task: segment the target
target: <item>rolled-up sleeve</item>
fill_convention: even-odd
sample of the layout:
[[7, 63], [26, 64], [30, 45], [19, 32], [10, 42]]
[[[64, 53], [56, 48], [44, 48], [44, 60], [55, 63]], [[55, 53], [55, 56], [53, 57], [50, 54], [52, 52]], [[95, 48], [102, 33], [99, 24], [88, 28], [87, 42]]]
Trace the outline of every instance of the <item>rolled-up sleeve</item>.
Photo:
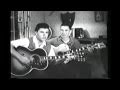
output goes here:
[[22, 46], [28, 48], [29, 44], [29, 39], [27, 38], [22, 39], [14, 40], [10, 42], [12, 46], [13, 45], [15, 47]]

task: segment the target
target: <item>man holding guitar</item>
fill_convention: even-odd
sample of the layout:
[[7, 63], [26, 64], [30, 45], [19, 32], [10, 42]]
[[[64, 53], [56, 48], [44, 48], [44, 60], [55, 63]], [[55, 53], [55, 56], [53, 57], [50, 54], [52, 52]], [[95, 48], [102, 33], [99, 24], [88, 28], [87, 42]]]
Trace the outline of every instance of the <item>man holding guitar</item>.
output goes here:
[[[71, 32], [71, 28], [70, 26], [66, 24], [62, 24], [61, 27], [61, 34], [59, 37], [51, 39], [52, 40], [46, 41], [51, 35], [51, 32], [49, 27], [48, 24], [44, 23], [38, 23], [35, 29], [36, 33], [36, 35], [28, 39], [28, 38], [21, 39], [13, 41], [11, 41], [11, 55], [15, 57], [16, 58], [11, 59], [12, 66], [11, 64], [12, 70], [12, 75], [19, 76], [24, 76], [26, 75], [34, 69], [41, 70], [45, 70], [48, 66], [48, 59], [51, 60], [57, 60], [58, 58], [58, 62], [60, 61], [64, 61], [64, 63], [67, 63], [74, 58], [74, 55], [70, 55], [71, 53], [66, 54], [67, 57], [66, 57], [63, 55], [62, 56], [59, 54], [63, 54], [59, 52], [66, 52], [70, 50], [70, 49], [74, 50], [78, 49], [82, 47], [80, 43], [75, 39], [70, 36]], [[76, 70], [78, 71], [77, 75], [75, 76], [79, 78], [78, 72], [79, 74], [79, 67], [73, 68], [72, 67], [73, 64], [69, 65], [62, 64], [59, 66], [58, 64], [58, 68], [53, 67], [52, 69], [56, 69], [54, 70], [56, 71], [52, 72], [49, 70], [47, 70], [49, 73], [48, 77], [49, 76], [51, 72], [52, 77], [54, 77], [56, 75], [53, 73], [61, 74], [62, 71], [63, 76], [64, 76], [66, 72], [69, 75], [71, 72], [72, 70], [73, 77]], [[41, 73], [34, 77], [36, 78], [41, 76], [38, 75], [42, 74], [42, 71], [40, 71], [40, 72]], [[88, 48], [88, 51], [92, 52], [92, 48]], [[49, 56], [54, 56], [54, 58], [50, 57], [46, 57]], [[62, 75], [58, 75], [58, 77], [62, 77]], [[65, 59], [66, 60], [61, 60], [61, 58]], [[55, 54], [58, 55], [55, 57]], [[76, 64], [73, 65], [77, 66]], [[18, 47], [21, 46], [23, 47]], [[97, 65], [92, 65], [95, 66]], [[67, 69], [65, 70], [62, 69]], [[38, 70], [37, 73], [39, 72]], [[65, 73], [63, 72], [65, 71]], [[68, 77], [67, 75], [66, 77]], [[52, 46], [53, 45], [55, 46]], [[41, 63], [42, 62], [44, 63]], [[62, 67], [63, 65], [63, 68]]]
[[[48, 24], [44, 23], [40, 23], [36, 25], [35, 31], [36, 35], [32, 37], [28, 38], [20, 39], [12, 41], [11, 42], [11, 72], [12, 72], [11, 74], [15, 76], [25, 76], [31, 72], [33, 68], [34, 69], [38, 70], [39, 71], [36, 71], [42, 73], [43, 71], [41, 70], [44, 70], [48, 67], [48, 59], [50, 62], [50, 60], [55, 62], [56, 63], [60, 61], [64, 61], [63, 59], [67, 60], [66, 59], [68, 58], [68, 61], [71, 57], [69, 58], [68, 57], [64, 55], [56, 56], [54, 50], [57, 51], [57, 49], [60, 50], [60, 48], [62, 45], [58, 47], [56, 47], [52, 46], [49, 42], [45, 41], [51, 36], [51, 32], [49, 27]], [[50, 71], [49, 74], [52, 73], [54, 74], [55, 73], [58, 71], [59, 72], [56, 67], [56, 70], [53, 65], [54, 72], [51, 72], [50, 69], [45, 70], [47, 71], [47, 72]], [[62, 51], [64, 48], [63, 46]], [[39, 74], [37, 76], [39, 77], [41, 76], [38, 76]]]
[[[71, 31], [72, 33], [71, 26], [69, 26], [69, 25], [65, 23], [66, 24], [61, 24], [60, 29], [60, 36], [59, 36], [55, 38], [50, 39], [49, 41], [51, 45], [55, 46], [54, 49], [54, 50], [57, 56], [58, 55], [63, 53], [61, 52], [65, 52], [71, 50], [75, 51], [77, 49], [82, 48], [83, 44], [82, 46], [79, 41], [76, 39], [72, 37], [71, 36]], [[65, 61], [66, 64], [67, 62], [66, 61], [69, 60], [70, 60], [73, 58], [69, 56], [69, 53], [68, 55], [68, 59]], [[93, 49], [88, 47], [88, 51], [91, 52], [92, 52]]]
[[[55, 38], [50, 39], [49, 41], [51, 45], [56, 46], [54, 47], [55, 53], [58, 55], [63, 53], [61, 52], [65, 52], [71, 50], [72, 50], [76, 51], [74, 50], [81, 48], [82, 46], [77, 39], [76, 39], [72, 37], [71, 36], [71, 32], [72, 32], [71, 28], [67, 23], [63, 23], [62, 25], [61, 23], [60, 30], [60, 36], [59, 36]], [[74, 56], [73, 58], [69, 53], [67, 56], [68, 58], [63, 62], [66, 63], [61, 65], [57, 68], [60, 70], [60, 68], [62, 73], [64, 70], [64, 73], [69, 75], [70, 77], [74, 77], [74, 75], [79, 73], [80, 70], [78, 66], [79, 66], [77, 63], [77, 66], [75, 61], [71, 63], [71, 60], [73, 60]], [[92, 51], [92, 49], [88, 49], [91, 51]], [[67, 62], [69, 62], [70, 60], [70, 63]], [[76, 77], [78, 77], [77, 75]]]
[[[52, 45], [56, 47], [54, 49], [56, 54], [59, 54], [59, 52], [65, 52], [69, 50], [75, 50], [81, 48], [82, 46], [77, 39], [76, 39], [72, 37], [71, 36], [71, 31], [72, 33], [71, 26], [68, 24], [65, 23], [61, 24], [60, 28], [60, 32], [61, 32], [60, 36], [49, 40], [49, 41], [51, 44]], [[91, 77], [94, 78], [95, 75], [95, 78], [102, 78], [103, 74], [105, 74], [105, 71], [103, 67], [101, 66], [103, 65], [99, 65], [98, 66], [97, 61], [89, 62], [90, 61], [86, 62], [89, 64], [88, 66], [91, 70], [90, 69], [91, 73], [94, 72]], [[80, 78], [79, 77], [79, 67], [75, 66], [77, 65], [73, 66], [72, 67], [72, 63], [70, 67], [70, 64], [68, 62], [73, 59], [70, 55], [68, 55], [68, 59], [65, 60], [64, 63], [68, 63], [69, 66], [67, 70], [69, 70], [71, 73], [76, 73], [76, 77]], [[93, 48], [89, 47], [91, 48], [87, 47], [88, 52], [92, 52], [93, 50]], [[100, 71], [99, 74], [98, 76], [98, 71]], [[74, 71], [77, 71], [77, 73], [75, 72]], [[64, 70], [66, 67], [65, 65], [65, 67]], [[89, 66], [90, 65], [90, 68]], [[73, 72], [72, 71], [73, 69]]]
[[16, 67], [21, 65], [18, 64], [18, 62], [22, 63], [22, 64], [27, 66], [28, 65], [29, 67], [30, 61], [31, 63], [33, 59], [31, 58], [26, 57], [23, 55], [22, 55], [16, 51], [18, 50], [14, 49], [18, 47], [18, 46], [22, 46], [29, 49], [29, 50], [33, 50], [39, 48], [40, 48], [44, 49], [48, 57], [49, 56], [55, 56], [54, 49], [53, 51], [53, 46], [51, 45], [47, 42], [46, 41], [51, 35], [52, 33], [50, 28], [48, 24], [44, 23], [40, 23], [36, 25], [35, 32], [35, 36], [28, 38], [20, 39], [12, 41], [11, 42], [11, 55], [16, 57], [18, 59], [14, 60], [14, 64], [16, 64]]

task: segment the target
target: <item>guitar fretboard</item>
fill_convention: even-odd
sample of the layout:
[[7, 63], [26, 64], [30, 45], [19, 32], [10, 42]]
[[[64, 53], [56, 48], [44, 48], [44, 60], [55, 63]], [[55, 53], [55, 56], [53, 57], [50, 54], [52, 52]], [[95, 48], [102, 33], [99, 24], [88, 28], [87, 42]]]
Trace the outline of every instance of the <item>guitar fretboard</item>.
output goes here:
[[106, 46], [102, 43], [99, 43], [98, 45], [97, 43], [93, 45], [87, 45], [75, 50], [74, 52], [74, 50], [70, 50], [66, 52], [63, 52], [63, 55], [57, 56], [42, 56], [41, 58], [44, 60], [51, 60], [60, 59], [64, 59], [68, 57], [64, 55], [69, 54], [80, 57], [84, 57], [84, 55], [85, 55], [83, 51], [86, 50], [88, 50], [88, 48], [92, 48], [95, 49], [96, 47], [96, 49], [100, 48], [104, 48]]
[[44, 60], [53, 60], [60, 59], [64, 59], [68, 57], [64, 55], [62, 56], [41, 56], [40, 58]]

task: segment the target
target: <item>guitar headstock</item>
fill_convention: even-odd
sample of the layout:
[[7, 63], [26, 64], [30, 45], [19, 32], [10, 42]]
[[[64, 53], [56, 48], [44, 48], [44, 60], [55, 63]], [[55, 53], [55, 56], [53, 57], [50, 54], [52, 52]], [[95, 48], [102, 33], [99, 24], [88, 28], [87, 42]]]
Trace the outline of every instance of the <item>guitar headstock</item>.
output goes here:
[[[87, 45], [84, 47], [74, 50], [74, 51], [70, 49], [70, 50], [66, 52], [65, 51], [63, 55], [65, 55], [70, 54], [72, 58], [72, 60], [73, 60], [82, 61], [80, 62], [85, 62], [86, 60], [87, 53], [83, 51], [88, 50], [88, 48], [97, 49], [106, 48], [106, 45], [102, 42], [100, 43], [96, 43], [92, 45]], [[71, 61], [71, 60], [70, 60], [69, 60], [66, 62]]]
[[100, 43], [94, 43], [96, 44], [92, 45], [92, 48], [99, 49], [106, 48], [106, 45], [102, 42]]

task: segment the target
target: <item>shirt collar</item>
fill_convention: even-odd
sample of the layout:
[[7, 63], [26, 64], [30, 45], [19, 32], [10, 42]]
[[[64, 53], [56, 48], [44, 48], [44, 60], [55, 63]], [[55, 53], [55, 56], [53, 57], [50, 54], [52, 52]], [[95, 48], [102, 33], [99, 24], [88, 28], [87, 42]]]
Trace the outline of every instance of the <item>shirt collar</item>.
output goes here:
[[[73, 38], [71, 36], [69, 37], [70, 39], [68, 43], [72, 43], [73, 42]], [[59, 36], [58, 39], [59, 41], [64, 43], [64, 41], [63, 41], [61, 36]]]
[[33, 42], [35, 43], [35, 47], [38, 48], [44, 48], [42, 47], [46, 46], [46, 42], [44, 42], [40, 45], [39, 41], [36, 36], [36, 34], [33, 38]]

